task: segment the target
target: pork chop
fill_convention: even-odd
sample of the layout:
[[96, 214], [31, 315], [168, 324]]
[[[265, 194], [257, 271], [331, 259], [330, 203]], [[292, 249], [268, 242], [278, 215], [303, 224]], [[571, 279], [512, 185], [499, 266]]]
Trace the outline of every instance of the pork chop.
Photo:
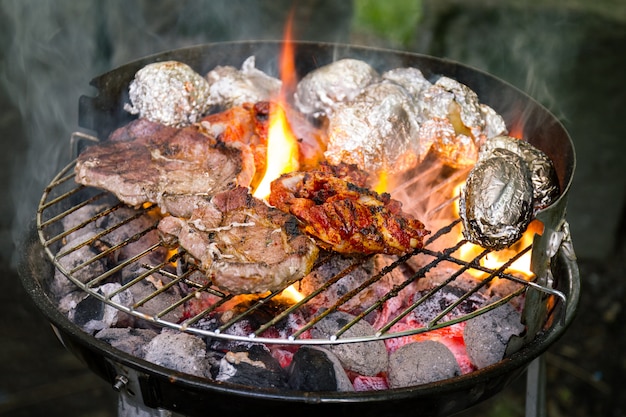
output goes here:
[[260, 293], [279, 289], [286, 284], [297, 280], [309, 273], [318, 255], [318, 248], [312, 239], [301, 232], [298, 226], [298, 220], [292, 215], [271, 207], [251, 195], [246, 188], [240, 187], [217, 194], [195, 208], [190, 218], [167, 216], [160, 221], [158, 228], [166, 242], [180, 245], [193, 257], [209, 279], [220, 288], [235, 294], [250, 293]]
[[144, 119], [138, 119], [114, 131], [108, 140], [89, 147], [79, 155], [75, 169], [77, 183], [97, 187], [112, 192], [124, 203], [135, 206], [148, 202], [159, 204], [164, 212], [168, 212], [166, 197], [182, 195], [211, 195], [240, 186], [248, 186], [254, 174], [254, 162], [253, 157], [246, 148], [236, 143], [226, 144], [200, 132], [196, 126], [178, 128], [167, 126]]

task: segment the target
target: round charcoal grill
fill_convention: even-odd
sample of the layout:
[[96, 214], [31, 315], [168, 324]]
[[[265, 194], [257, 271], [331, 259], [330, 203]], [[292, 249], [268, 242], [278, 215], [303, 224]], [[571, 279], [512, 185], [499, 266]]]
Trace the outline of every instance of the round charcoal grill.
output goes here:
[[[424, 259], [418, 269], [330, 338], [314, 339], [299, 337], [325, 315], [306, 323], [300, 330], [285, 337], [263, 337], [263, 331], [279, 322], [290, 313], [304, 307], [314, 295], [329, 290], [326, 286], [291, 307], [278, 312], [249, 335], [228, 334], [228, 329], [274, 300], [281, 291], [260, 297], [222, 326], [208, 330], [198, 323], [233, 296], [193, 279], [194, 268], [173, 267], [174, 262], [182, 259], [182, 252], [170, 253], [159, 263], [150, 255], [166, 249], [159, 243], [147, 246], [142, 252], [106, 270], [92, 273], [90, 266], [139, 241], [156, 228], [156, 222], [144, 225], [129, 236], [112, 239], [116, 232], [152, 210], [148, 205], [129, 213], [128, 207], [113, 201], [108, 193], [78, 185], [73, 181], [73, 161], [60, 171], [43, 193], [32, 238], [28, 240], [21, 268], [24, 285], [42, 310], [50, 319], [61, 340], [100, 375], [122, 391], [123, 403], [150, 410], [164, 409], [187, 415], [204, 415], [208, 410], [238, 415], [261, 409], [268, 413], [289, 412], [295, 404], [298, 409], [336, 413], [353, 412], [363, 415], [407, 415], [421, 409], [423, 415], [448, 415], [494, 395], [516, 377], [563, 333], [572, 320], [578, 302], [579, 276], [564, 214], [575, 163], [573, 145], [563, 126], [544, 108], [520, 91], [488, 74], [456, 63], [422, 55], [343, 45], [299, 42], [295, 45], [297, 70], [300, 77], [317, 67], [344, 57], [362, 59], [380, 71], [407, 66], [419, 68], [427, 78], [445, 75], [465, 84], [477, 93], [481, 100], [503, 116], [509, 129], [521, 129], [527, 139], [551, 158], [557, 171], [562, 192], [560, 198], [537, 216], [544, 226], [543, 235], [536, 235], [532, 244], [520, 250], [519, 255], [532, 250], [533, 281], [525, 281], [506, 271], [518, 254], [497, 270], [479, 266], [479, 259], [489, 254], [487, 250], [471, 261], [461, 260], [455, 253], [467, 242], [463, 240], [441, 249], [440, 242], [446, 242], [461, 227], [458, 219], [432, 232], [423, 249], [400, 258], [342, 297], [326, 314], [340, 308], [341, 304], [417, 256]], [[61, 313], [46, 285], [56, 270], [93, 298], [142, 320], [207, 337], [285, 345], [322, 345], [380, 340], [421, 333], [464, 321], [497, 307], [520, 295], [525, 295], [524, 319], [528, 330], [510, 344], [511, 353], [498, 363], [462, 376], [418, 386], [369, 392], [331, 393], [281, 391], [246, 387], [204, 379], [166, 369], [118, 350], [84, 332]], [[106, 138], [112, 131], [134, 119], [121, 108], [128, 100], [127, 89], [136, 71], [151, 62], [170, 60], [185, 62], [202, 75], [219, 64], [239, 67], [248, 56], [255, 55], [257, 67], [275, 75], [281, 42], [236, 42], [204, 45], [162, 53], [123, 66], [92, 80], [99, 93], [96, 97], [80, 97], [79, 124], [91, 132], [75, 134], [73, 138]], [[343, 333], [368, 313], [379, 308], [405, 286], [417, 280], [441, 263], [454, 266], [448, 280], [430, 292], [435, 293], [469, 269], [478, 269], [489, 276], [424, 327], [400, 332], [391, 331], [393, 320], [371, 336], [342, 337]], [[519, 285], [500, 300], [469, 314], [445, 322], [444, 315], [495, 278], [513, 281]], [[134, 285], [144, 284], [155, 273], [168, 279], [150, 294], [130, 305], [120, 302], [115, 296]], [[169, 314], [204, 292], [210, 293], [220, 300], [181, 322], [169, 319]], [[98, 290], [100, 284], [138, 263], [145, 271], [112, 293], [105, 294]], [[156, 312], [145, 307], [177, 284], [189, 289], [185, 296]], [[63, 222], [89, 204], [99, 204], [103, 208], [68, 228]], [[98, 253], [70, 266], [62, 260], [81, 248], [98, 246]], [[103, 231], [73, 240], [72, 249], [64, 249], [65, 241], [96, 222], [108, 224]], [[461, 181], [468, 172], [457, 172], [431, 191], [436, 193]], [[330, 280], [329, 285], [350, 271], [349, 267]], [[437, 209], [448, 209], [455, 200], [451, 198]], [[410, 313], [414, 305], [401, 313], [397, 320]], [[322, 256], [316, 267], [326, 262]], [[355, 267], [365, 260], [355, 260]]]

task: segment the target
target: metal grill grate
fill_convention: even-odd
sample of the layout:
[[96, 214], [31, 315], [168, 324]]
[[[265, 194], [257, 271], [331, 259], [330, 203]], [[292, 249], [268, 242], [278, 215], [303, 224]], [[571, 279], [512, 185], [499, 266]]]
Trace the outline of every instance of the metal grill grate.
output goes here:
[[[250, 334], [244, 336], [228, 333], [228, 329], [277, 300], [283, 289], [256, 297], [249, 303], [247, 308], [234, 314], [227, 322], [209, 330], [198, 324], [236, 296], [226, 293], [205, 282], [194, 279], [196, 268], [183, 262], [184, 254], [183, 250], [171, 251], [158, 263], [150, 254], [168, 249], [160, 241], [147, 246], [131, 257], [114, 263], [103, 272], [90, 274], [89, 266], [104, 259], [113, 258], [123, 248], [138, 241], [157, 228], [158, 219], [124, 239], [112, 240], [113, 232], [154, 211], [154, 207], [148, 205], [132, 211], [129, 215], [119, 216], [123, 209], [128, 211], [128, 206], [113, 200], [109, 193], [76, 184], [73, 179], [74, 161], [59, 173], [44, 191], [37, 214], [37, 225], [39, 236], [47, 254], [58, 270], [84, 292], [121, 311], [150, 322], [200, 335], [231, 340], [281, 344], [330, 344], [368, 341], [415, 335], [459, 323], [496, 308], [523, 294], [530, 288], [554, 296], [567, 305], [566, 295], [559, 291], [518, 277], [507, 271], [510, 265], [525, 253], [532, 250], [532, 244], [525, 247], [496, 270], [482, 266], [479, 261], [490, 253], [487, 249], [468, 262], [455, 254], [469, 242], [453, 237], [460, 227], [458, 218], [440, 228], [429, 237], [423, 248], [396, 259], [373, 274], [358, 286], [344, 294], [332, 305], [286, 337], [264, 337], [264, 332], [288, 317], [292, 313], [306, 309], [312, 299], [326, 291], [335, 283], [368, 260], [368, 258], [354, 258], [353, 263], [313, 292], [294, 304], [284, 305]], [[328, 339], [316, 339], [303, 336], [307, 330], [348, 301], [415, 257], [420, 257], [419, 268], [413, 268], [402, 283], [397, 283], [389, 290]], [[384, 324], [375, 334], [359, 337], [341, 337], [347, 330], [370, 313], [383, 307], [385, 302], [397, 296], [400, 291], [444, 263], [451, 271], [449, 276]], [[392, 327], [419, 306], [468, 271], [473, 269], [485, 273], [486, 277], [479, 281], [423, 327], [394, 331]], [[470, 313], [450, 318], [446, 315], [496, 278], [507, 280], [516, 284], [510, 292]], [[115, 296], [132, 287], [149, 281], [155, 273], [167, 278], [167, 282], [155, 288], [151, 293], [129, 306], [114, 300]], [[205, 293], [212, 294], [216, 301], [181, 321], [170, 321], [168, 314], [201, 297]], [[112, 292], [104, 295], [97, 287], [133, 265], [140, 265], [144, 271]], [[156, 312], [146, 313], [143, 307], [152, 300], [175, 286], [182, 287], [186, 290], [179, 299]], [[96, 203], [101, 207], [95, 214], [69, 227], [63, 222], [79, 210]], [[62, 260], [84, 247], [97, 248], [94, 255], [69, 266]], [[68, 238], [87, 229], [96, 222], [111, 223], [96, 233], [74, 238], [71, 245], [66, 245]], [[446, 180], [447, 184], [458, 183], [467, 172], [459, 172]], [[454, 202], [453, 198], [430, 210], [433, 214]], [[314, 271], [329, 260], [331, 256], [322, 256], [314, 267]], [[452, 245], [439, 249], [441, 242], [456, 241]], [[414, 178], [396, 189], [411, 186]], [[433, 187], [432, 194], [439, 191], [437, 187]]]

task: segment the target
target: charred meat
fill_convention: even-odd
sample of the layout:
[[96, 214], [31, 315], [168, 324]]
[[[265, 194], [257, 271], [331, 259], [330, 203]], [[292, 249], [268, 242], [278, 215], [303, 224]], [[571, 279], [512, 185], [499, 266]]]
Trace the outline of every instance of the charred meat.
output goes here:
[[139, 119], [114, 131], [108, 140], [88, 148], [79, 155], [75, 169], [76, 181], [84, 185], [97, 187], [112, 192], [123, 202], [132, 206], [136, 206], [147, 202], [159, 204], [163, 211], [168, 212], [166, 200], [174, 196], [203, 195], [210, 195], [239, 186], [248, 186], [254, 173], [254, 165], [252, 155], [247, 154], [244, 149], [236, 144], [226, 144], [202, 133], [194, 126], [179, 128], [167, 126], [144, 119]]
[[379, 194], [369, 189], [352, 183], [345, 179], [339, 178], [327, 170], [295, 172], [283, 175], [272, 183], [269, 203], [283, 211], [293, 214], [302, 222], [304, 231], [317, 239], [320, 246], [326, 249], [345, 254], [371, 254], [375, 253], [402, 254], [423, 246], [423, 238], [429, 233], [421, 222], [410, 215], [402, 212], [400, 202], [392, 199], [388, 193]]
[[247, 188], [238, 187], [234, 189], [219, 193], [196, 208], [190, 218], [168, 216], [162, 219], [158, 227], [165, 241], [173, 244], [177, 243], [190, 254], [198, 265], [217, 286], [234, 294], [257, 293], [279, 289], [286, 284], [302, 278], [309, 273], [317, 257], [319, 251], [313, 240], [300, 231], [297, 220], [294, 216], [269, 206], [262, 201], [250, 195]]

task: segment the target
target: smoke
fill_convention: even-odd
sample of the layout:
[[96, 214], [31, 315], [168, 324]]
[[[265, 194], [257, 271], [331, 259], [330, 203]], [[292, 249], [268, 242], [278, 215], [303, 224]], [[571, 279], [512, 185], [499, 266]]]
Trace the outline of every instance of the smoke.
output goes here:
[[12, 163], [2, 168], [10, 180], [3, 187], [7, 200], [2, 215], [12, 217], [11, 238], [0, 236], [0, 250], [3, 257], [9, 256], [14, 267], [19, 256], [14, 250], [33, 224], [38, 203], [45, 187], [59, 170], [71, 160], [69, 140], [72, 133], [78, 130], [78, 100], [81, 95], [94, 95], [88, 82], [96, 76], [132, 60], [166, 50], [204, 43], [232, 40], [246, 40], [281, 39], [286, 17], [293, 4], [295, 8], [295, 39], [344, 42], [348, 39], [351, 3], [320, 0], [282, 0], [262, 1], [240, 0], [214, 1], [186, 0], [135, 1], [113, 0], [105, 2], [97, 0], [72, 1], [3, 0], [0, 4], [0, 42], [2, 48], [0, 64], [0, 95], [8, 107], [3, 122], [13, 134], [2, 136], [2, 148], [12, 153], [4, 158]]

